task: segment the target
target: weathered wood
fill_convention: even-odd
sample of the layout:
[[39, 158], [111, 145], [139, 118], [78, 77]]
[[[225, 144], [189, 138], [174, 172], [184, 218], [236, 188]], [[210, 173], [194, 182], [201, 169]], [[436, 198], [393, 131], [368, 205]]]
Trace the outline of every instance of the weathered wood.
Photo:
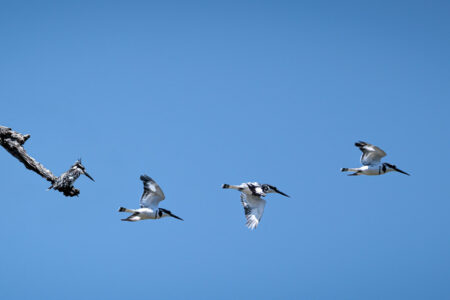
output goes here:
[[[22, 162], [26, 168], [33, 171], [53, 184], [50, 188], [57, 190], [70, 197], [77, 196], [80, 192], [79, 190], [73, 187], [73, 184], [80, 174], [88, 174], [84, 171], [84, 167], [79, 159], [67, 172], [63, 173], [60, 177], [56, 177], [53, 173], [38, 162], [32, 157], [28, 155], [23, 146], [24, 143], [30, 138], [29, 134], [24, 135], [15, 131], [8, 127], [0, 126], [0, 145], [8, 151], [12, 155]], [[86, 175], [91, 179], [93, 180], [90, 176]]]
[[0, 126], [0, 143], [9, 153], [15, 157], [24, 164], [26, 168], [31, 170], [38, 174], [47, 180], [51, 182], [55, 181], [57, 177], [53, 175], [51, 171], [47, 169], [33, 158], [27, 154], [23, 146], [25, 142], [31, 135], [23, 135], [10, 129], [6, 127]]
[[17, 141], [20, 145], [23, 145], [30, 136], [29, 134], [23, 135], [19, 133], [14, 131], [10, 128], [2, 126], [0, 126], [0, 137], [6, 138], [10, 138]]

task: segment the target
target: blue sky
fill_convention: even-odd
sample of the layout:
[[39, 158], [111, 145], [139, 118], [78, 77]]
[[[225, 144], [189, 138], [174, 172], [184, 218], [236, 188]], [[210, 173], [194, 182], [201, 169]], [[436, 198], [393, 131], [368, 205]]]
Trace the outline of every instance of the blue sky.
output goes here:
[[[118, 299], [140, 297], [170, 299], [450, 299], [450, 231], [448, 179], [450, 69], [449, 4], [442, 1], [351, 1], [347, 2], [321, 1], [80, 1], [3, 1], [0, 6], [0, 114], [1, 124], [31, 135], [25, 146], [28, 152], [59, 176], [80, 156], [96, 183], [82, 176], [75, 184], [81, 191], [80, 198], [65, 198], [56, 191], [45, 191], [49, 183], [25, 168], [4, 150], [0, 150], [0, 189], [2, 208], [0, 223], [0, 299]], [[161, 205], [185, 219], [184, 223], [174, 219], [129, 223], [120, 222], [119, 206], [136, 207], [143, 188], [138, 175], [148, 173], [162, 186], [167, 198]], [[219, 189], [222, 183], [237, 184], [248, 180], [275, 184], [292, 198], [270, 195], [260, 227], [252, 232], [247, 230], [238, 192]], [[385, 160], [412, 174], [410, 178], [398, 173], [375, 177], [346, 177], [339, 168], [359, 166], [359, 150], [352, 145], [357, 139], [376, 144], [389, 153]]]

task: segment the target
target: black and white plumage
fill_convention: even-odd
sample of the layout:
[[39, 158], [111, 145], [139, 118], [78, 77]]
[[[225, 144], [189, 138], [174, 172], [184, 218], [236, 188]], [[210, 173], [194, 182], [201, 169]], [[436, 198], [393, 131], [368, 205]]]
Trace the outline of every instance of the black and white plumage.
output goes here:
[[127, 212], [132, 214], [125, 219], [122, 219], [122, 221], [129, 221], [133, 222], [148, 219], [157, 219], [165, 217], [172, 217], [180, 220], [184, 220], [179, 217], [171, 213], [171, 211], [161, 208], [159, 208], [159, 203], [165, 199], [165, 195], [160, 187], [152, 178], [147, 175], [141, 175], [140, 178], [143, 182], [144, 190], [140, 200], [140, 209], [129, 209], [122, 207], [119, 208], [118, 212]]
[[73, 183], [83, 174], [91, 180], [95, 182], [95, 181], [87, 172], [80, 159], [73, 164], [69, 170], [56, 179], [53, 183], [48, 189], [54, 189], [63, 192], [67, 196], [74, 196], [79, 194], [79, 190], [74, 188], [73, 187]]
[[241, 202], [243, 206], [246, 219], [247, 220], [246, 225], [251, 230], [255, 229], [258, 225], [263, 215], [266, 202], [262, 197], [266, 196], [269, 193], [277, 193], [282, 195], [286, 197], [290, 197], [288, 195], [280, 191], [274, 186], [267, 184], [261, 184], [257, 182], [247, 182], [240, 185], [235, 185], [223, 184], [221, 188], [228, 189], [233, 189], [237, 190], [241, 192]]
[[262, 217], [264, 210], [266, 202], [261, 196], [245, 194], [246, 193], [241, 193], [240, 198], [244, 209], [244, 213], [247, 221], [246, 224], [247, 227], [252, 230], [257, 227]]
[[359, 168], [342, 168], [341, 171], [343, 172], [350, 171], [355, 173], [349, 174], [349, 176], [366, 175], [381, 175], [393, 171], [399, 172], [404, 174], [409, 176], [409, 174], [399, 169], [394, 165], [387, 163], [381, 163], [381, 159], [387, 155], [382, 149], [374, 145], [361, 141], [355, 143], [355, 146], [359, 148], [362, 152], [360, 160], [363, 166]]
[[362, 141], [360, 141], [355, 143], [355, 146], [359, 148], [362, 152], [360, 160], [363, 165], [371, 165], [380, 163], [381, 158], [385, 157], [387, 155], [383, 150], [378, 147], [374, 145], [372, 145]]
[[278, 188], [274, 186], [267, 184], [261, 184], [257, 182], [246, 182], [248, 183], [243, 183], [239, 185], [234, 185], [224, 184], [223, 183], [222, 188], [227, 189], [234, 189], [242, 192], [249, 195], [264, 196], [268, 193], [278, 193], [284, 196], [289, 197], [289, 196], [282, 192], [278, 190]]
[[[71, 168], [70, 170], [64, 173], [59, 177], [57, 177], [50, 171], [28, 154], [23, 147], [24, 143], [30, 138], [29, 134], [24, 135], [15, 131], [8, 127], [0, 126], [0, 145], [8, 151], [12, 155], [18, 159], [27, 169], [31, 170], [53, 184], [50, 188], [52, 188], [61, 192], [66, 196], [72, 197], [73, 196], [77, 196], [81, 192], [73, 186], [74, 181], [78, 178], [80, 174], [77, 175], [78, 169], [82, 169], [82, 174], [87, 174], [84, 170], [84, 166], [81, 165], [81, 161], [77, 161]], [[93, 180], [89, 175], [86, 176]]]

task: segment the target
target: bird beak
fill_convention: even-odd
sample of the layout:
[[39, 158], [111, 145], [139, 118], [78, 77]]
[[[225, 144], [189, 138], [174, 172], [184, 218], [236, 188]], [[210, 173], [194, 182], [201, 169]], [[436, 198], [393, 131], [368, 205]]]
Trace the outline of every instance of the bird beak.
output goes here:
[[84, 176], [85, 175], [90, 179], [95, 182], [95, 180], [86, 172], [84, 172]]
[[409, 176], [411, 175], [397, 168], [394, 168], [395, 171], [402, 173]]
[[277, 189], [275, 191], [280, 194], [286, 197], [290, 197], [290, 196], [282, 192]]
[[170, 216], [171, 216], [182, 221], [185, 221], [183, 219], [173, 214], [170, 214]]

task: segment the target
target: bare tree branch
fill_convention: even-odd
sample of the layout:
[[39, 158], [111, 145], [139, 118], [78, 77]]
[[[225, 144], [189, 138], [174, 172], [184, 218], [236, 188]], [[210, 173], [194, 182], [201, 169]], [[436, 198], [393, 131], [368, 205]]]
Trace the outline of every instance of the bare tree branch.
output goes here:
[[11, 128], [0, 126], [0, 145], [4, 147], [8, 152], [22, 162], [26, 168], [33, 171], [53, 184], [49, 189], [54, 189], [64, 193], [65, 196], [77, 196], [80, 192], [79, 190], [73, 187], [73, 184], [78, 177], [83, 173], [93, 180], [86, 172], [84, 167], [79, 159], [67, 172], [63, 173], [60, 177], [56, 177], [51, 171], [47, 169], [33, 158], [27, 154], [23, 146], [24, 143], [30, 138], [30, 134], [23, 135], [12, 130]]

